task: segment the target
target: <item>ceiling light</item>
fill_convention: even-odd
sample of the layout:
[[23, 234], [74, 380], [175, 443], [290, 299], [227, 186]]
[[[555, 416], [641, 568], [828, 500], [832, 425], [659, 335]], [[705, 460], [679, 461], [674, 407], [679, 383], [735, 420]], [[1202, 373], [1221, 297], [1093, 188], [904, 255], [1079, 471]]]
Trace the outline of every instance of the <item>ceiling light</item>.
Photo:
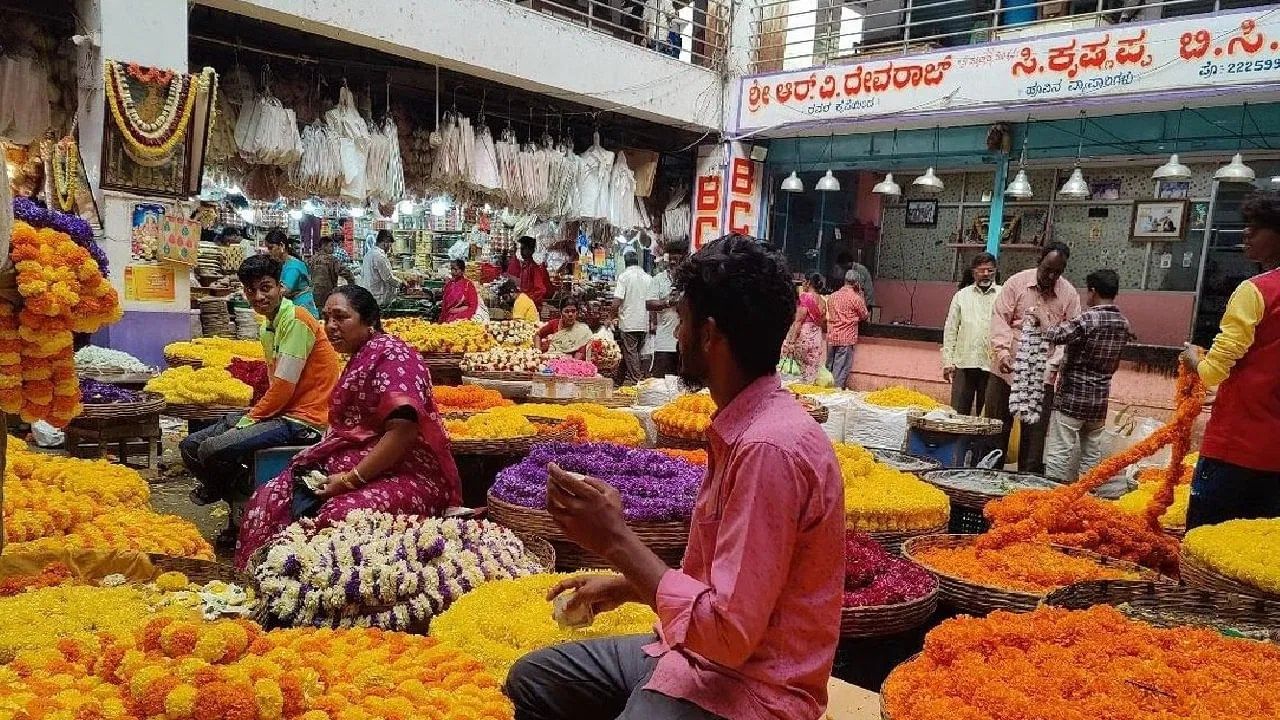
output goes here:
[[942, 192], [944, 188], [944, 184], [942, 180], [936, 176], [933, 167], [929, 167], [924, 174], [914, 180], [912, 185], [926, 192], [937, 193]]
[[901, 195], [901, 189], [898, 183], [895, 182], [892, 173], [887, 173], [884, 180], [874, 186], [872, 192], [876, 194], [895, 197]]
[[1230, 162], [1217, 170], [1214, 174], [1214, 179], [1222, 182], [1237, 183], [1252, 183], [1256, 177], [1255, 171], [1243, 163], [1242, 154], [1236, 153]]
[[829, 169], [824, 176], [815, 184], [815, 190], [823, 192], [832, 192], [840, 190], [840, 184], [838, 180]]
[[804, 191], [804, 186], [802, 181], [798, 176], [796, 172], [792, 171], [789, 176], [782, 181], [781, 190], [787, 192], [798, 193]]
[[1091, 195], [1090, 187], [1083, 177], [1081, 168], [1077, 165], [1073, 170], [1069, 178], [1059, 190], [1058, 193], [1059, 197], [1071, 199], [1088, 199]]
[[1151, 177], [1158, 180], [1188, 179], [1192, 177], [1192, 173], [1189, 167], [1180, 162], [1178, 154], [1174, 153], [1165, 164], [1157, 168], [1153, 173]]
[[1033, 197], [1033, 191], [1025, 170], [1020, 168], [1014, 179], [1008, 186], [1005, 191], [1006, 196], [1016, 199], [1029, 199]]

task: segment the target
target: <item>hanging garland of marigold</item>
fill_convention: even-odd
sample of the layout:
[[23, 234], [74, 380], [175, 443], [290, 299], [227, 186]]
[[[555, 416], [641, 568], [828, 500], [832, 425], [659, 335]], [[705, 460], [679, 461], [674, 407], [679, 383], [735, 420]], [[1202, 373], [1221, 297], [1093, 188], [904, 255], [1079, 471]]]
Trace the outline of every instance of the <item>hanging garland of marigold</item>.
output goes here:
[[[217, 80], [213, 68], [205, 68], [200, 75], [173, 73], [138, 68], [134, 70], [109, 59], [105, 63], [104, 81], [107, 105], [117, 127], [125, 140], [127, 153], [144, 164], [162, 162], [171, 156], [174, 150], [185, 138], [194, 108], [195, 96], [202, 90], [212, 92]], [[153, 121], [144, 120], [139, 114], [130, 91], [127, 78], [148, 86], [168, 85], [164, 107]]]
[[51, 160], [53, 182], [58, 209], [64, 212], [71, 212], [75, 206], [79, 172], [78, 153], [78, 146], [74, 138], [67, 136], [54, 145]]

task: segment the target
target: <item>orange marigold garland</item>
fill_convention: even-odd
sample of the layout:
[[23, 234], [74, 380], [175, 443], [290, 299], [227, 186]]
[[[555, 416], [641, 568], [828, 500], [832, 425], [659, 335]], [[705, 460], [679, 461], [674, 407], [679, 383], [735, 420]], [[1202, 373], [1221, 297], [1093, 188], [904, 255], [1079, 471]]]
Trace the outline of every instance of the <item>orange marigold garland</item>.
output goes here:
[[74, 242], [69, 235], [49, 228], [39, 230], [20, 220], [13, 226], [10, 255], [16, 266], [18, 291], [24, 301], [19, 312], [6, 305], [0, 311], [0, 408], [19, 414], [25, 422], [45, 420], [61, 428], [81, 411], [80, 392], [74, 369], [72, 332], [91, 332], [120, 318], [121, 311], [116, 291], [102, 275], [99, 266], [87, 250]]
[[706, 450], [687, 450], [667, 448], [659, 448], [657, 451], [674, 458], [685, 460], [695, 465], [706, 466], [708, 463], [708, 455]]
[[1090, 580], [1138, 579], [1133, 573], [1104, 566], [1090, 558], [1070, 555], [1050, 546], [1034, 542], [1023, 542], [992, 550], [983, 550], [973, 545], [951, 548], [930, 548], [917, 551], [913, 558], [926, 568], [941, 574], [959, 578], [982, 586], [1042, 594], [1062, 586]]

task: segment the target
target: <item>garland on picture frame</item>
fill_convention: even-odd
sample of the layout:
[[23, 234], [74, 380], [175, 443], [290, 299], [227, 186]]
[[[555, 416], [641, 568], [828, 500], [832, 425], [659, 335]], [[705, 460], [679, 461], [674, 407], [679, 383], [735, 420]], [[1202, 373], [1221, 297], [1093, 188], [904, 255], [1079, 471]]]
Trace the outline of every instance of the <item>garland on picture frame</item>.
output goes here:
[[[124, 138], [127, 154], [141, 163], [157, 163], [166, 161], [172, 154], [177, 145], [184, 140], [194, 109], [195, 97], [201, 89], [213, 93], [217, 80], [216, 72], [207, 67], [198, 75], [190, 74], [156, 72], [151, 69], [132, 68], [111, 60], [105, 61], [104, 82], [107, 105], [117, 127]], [[146, 121], [139, 115], [128, 85], [127, 77], [146, 85], [160, 85], [167, 74], [169, 79], [164, 107], [154, 120]]]
[[79, 168], [78, 157], [78, 145], [72, 136], [66, 136], [53, 146], [51, 161], [54, 191], [58, 209], [64, 212], [72, 212], [75, 205], [78, 185]]

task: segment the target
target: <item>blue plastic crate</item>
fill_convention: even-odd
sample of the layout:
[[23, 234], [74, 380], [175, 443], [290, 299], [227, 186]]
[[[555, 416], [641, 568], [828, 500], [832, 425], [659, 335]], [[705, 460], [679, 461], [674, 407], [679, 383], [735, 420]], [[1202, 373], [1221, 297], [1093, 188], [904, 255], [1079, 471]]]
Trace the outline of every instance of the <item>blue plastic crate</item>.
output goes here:
[[254, 456], [253, 471], [254, 487], [260, 487], [273, 479], [286, 469], [289, 463], [298, 453], [307, 448], [307, 446], [280, 446], [257, 451]]
[[1000, 435], [979, 435], [952, 433], [925, 429], [909, 428], [906, 453], [929, 458], [941, 463], [943, 468], [954, 468], [975, 467], [978, 462], [991, 451], [999, 447]]

